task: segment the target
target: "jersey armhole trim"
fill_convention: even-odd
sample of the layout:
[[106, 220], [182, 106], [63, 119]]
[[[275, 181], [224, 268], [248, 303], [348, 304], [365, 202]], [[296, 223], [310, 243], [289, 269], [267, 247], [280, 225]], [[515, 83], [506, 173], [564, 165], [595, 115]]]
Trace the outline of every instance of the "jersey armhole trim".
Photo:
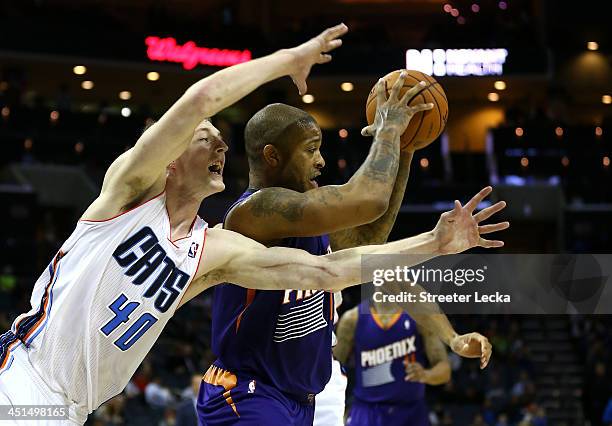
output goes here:
[[202, 245], [198, 262], [196, 269], [192, 278], [187, 286], [185, 291], [181, 297], [178, 304], [176, 310], [180, 306], [182, 306], [182, 302], [186, 294], [189, 287], [193, 282], [195, 280], [202, 261], [203, 253], [204, 255], [205, 244], [207, 236], [208, 226], [204, 229], [203, 236]]
[[88, 219], [79, 219], [78, 223], [79, 222], [92, 223], [102, 223], [111, 221], [117, 218], [133, 211], [158, 198], [164, 194], [166, 190], [165, 191], [165, 187], [164, 190], [155, 196], [131, 208], [112, 217], [107, 219], [98, 220]]

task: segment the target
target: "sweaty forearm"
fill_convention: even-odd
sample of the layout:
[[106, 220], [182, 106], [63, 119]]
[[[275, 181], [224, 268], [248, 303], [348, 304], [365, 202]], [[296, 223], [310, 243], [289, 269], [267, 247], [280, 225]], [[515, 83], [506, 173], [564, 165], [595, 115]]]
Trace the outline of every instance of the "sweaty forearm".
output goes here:
[[388, 203], [398, 171], [399, 165], [400, 152], [399, 133], [393, 128], [384, 128], [376, 133], [368, 155], [365, 161], [349, 181], [349, 184], [353, 185], [358, 188], [361, 194], [370, 194], [384, 200]]
[[[411, 314], [419, 326], [427, 330], [432, 334], [438, 337], [445, 344], [449, 346], [452, 339], [458, 335], [449, 321], [447, 316], [441, 310], [437, 304], [433, 304], [438, 307], [438, 313], [419, 313]], [[414, 307], [412, 309], [414, 312]]]
[[370, 228], [365, 231], [365, 236], [369, 236], [370, 240], [367, 244], [381, 244], [386, 242], [393, 227], [403, 200], [409, 176], [413, 153], [406, 151], [400, 151], [400, 157], [399, 168], [396, 179], [389, 202], [389, 207], [383, 216], [376, 221], [368, 225], [364, 225], [364, 228]]

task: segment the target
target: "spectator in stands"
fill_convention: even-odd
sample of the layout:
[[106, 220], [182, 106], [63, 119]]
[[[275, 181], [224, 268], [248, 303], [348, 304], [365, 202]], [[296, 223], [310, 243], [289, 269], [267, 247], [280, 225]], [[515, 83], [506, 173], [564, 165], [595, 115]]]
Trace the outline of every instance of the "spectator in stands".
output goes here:
[[100, 422], [103, 426], [122, 425], [125, 423], [125, 403], [126, 397], [122, 394], [120, 394], [105, 403], [95, 411], [94, 417], [96, 422]]
[[[168, 407], [164, 410], [163, 417], [159, 423], [158, 426], [174, 426], [177, 424], [176, 421], [176, 414], [177, 414], [173, 407]], [[197, 422], [195, 425], [197, 426]]]
[[450, 413], [451, 412], [445, 411], [440, 424], [442, 426], [452, 426], [454, 425], [452, 417]]
[[476, 414], [470, 426], [486, 426], [486, 424], [482, 415], [480, 414]]
[[199, 389], [202, 378], [201, 374], [193, 374], [191, 378], [191, 384], [182, 395], [185, 399], [177, 406], [176, 415], [176, 426], [197, 426], [197, 419], [196, 410], [197, 396], [199, 392]]
[[519, 380], [513, 385], [511, 392], [512, 397], [514, 401], [524, 401], [526, 397], [530, 397], [534, 387], [532, 382], [530, 379], [528, 372], [524, 370], [520, 372]]
[[495, 410], [499, 410], [506, 404], [507, 400], [507, 394], [506, 390], [503, 385], [498, 372], [493, 370], [489, 372], [489, 382], [487, 388], [486, 395], [486, 399], [490, 400]]
[[156, 376], [146, 387], [144, 393], [145, 397], [145, 401], [151, 406], [157, 408], [164, 408], [164, 409], [174, 402], [174, 398], [170, 390], [163, 386], [160, 378]]
[[547, 426], [548, 422], [543, 409], [535, 404], [530, 404], [526, 409], [526, 413], [522, 420], [518, 424], [518, 426]]
[[495, 426], [509, 426], [509, 422], [507, 414], [503, 413], [501, 413], [497, 418], [497, 423], [496, 421]]
[[492, 425], [495, 423], [495, 419], [496, 415], [494, 410], [490, 399], [485, 399], [483, 406], [482, 413], [481, 413], [486, 424], [488, 425]]

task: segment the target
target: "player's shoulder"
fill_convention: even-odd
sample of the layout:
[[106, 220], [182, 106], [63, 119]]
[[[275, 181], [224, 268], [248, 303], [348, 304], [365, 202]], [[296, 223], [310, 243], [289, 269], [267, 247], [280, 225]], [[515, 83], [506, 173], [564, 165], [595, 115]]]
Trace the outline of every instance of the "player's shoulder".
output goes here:
[[257, 191], [232, 206], [225, 217], [224, 228], [236, 231], [262, 243], [267, 244], [278, 239], [278, 233], [280, 224], [278, 220], [286, 219], [291, 216], [291, 212], [297, 212], [303, 210], [298, 205], [303, 197], [301, 193], [286, 188], [276, 187], [267, 187]]
[[268, 214], [274, 212], [274, 207], [283, 206], [296, 201], [303, 199], [303, 194], [288, 188], [278, 187], [267, 187], [265, 188], [261, 188], [242, 200], [233, 207], [232, 211], [243, 211], [248, 212], [256, 216]]

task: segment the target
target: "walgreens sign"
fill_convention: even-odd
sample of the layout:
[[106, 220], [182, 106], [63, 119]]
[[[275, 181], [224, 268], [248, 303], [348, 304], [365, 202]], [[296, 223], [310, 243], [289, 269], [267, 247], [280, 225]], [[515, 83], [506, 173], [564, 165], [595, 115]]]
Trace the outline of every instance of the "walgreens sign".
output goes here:
[[147, 47], [147, 56], [150, 60], [156, 61], [182, 63], [183, 68], [187, 70], [193, 69], [198, 65], [226, 67], [248, 61], [252, 59], [252, 53], [248, 50], [236, 50], [200, 47], [190, 40], [183, 45], [178, 45], [173, 37], [161, 38], [154, 36], [150, 36], [145, 38], [145, 43]]

